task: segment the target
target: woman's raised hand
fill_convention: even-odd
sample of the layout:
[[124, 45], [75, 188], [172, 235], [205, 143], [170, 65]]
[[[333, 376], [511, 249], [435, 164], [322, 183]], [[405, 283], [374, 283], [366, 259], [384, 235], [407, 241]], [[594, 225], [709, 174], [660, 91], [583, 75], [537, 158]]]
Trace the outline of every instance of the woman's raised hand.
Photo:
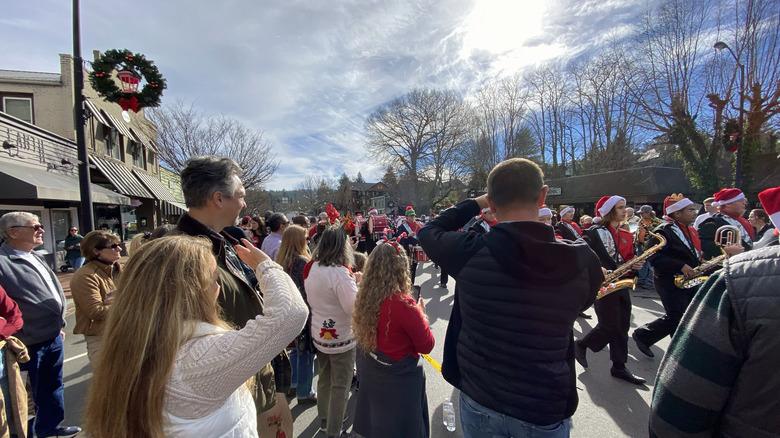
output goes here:
[[259, 249], [246, 239], [242, 237], [241, 241], [243, 245], [239, 245], [235, 246], [236, 253], [240, 259], [252, 269], [255, 270], [259, 264], [265, 261], [271, 260], [269, 256]]

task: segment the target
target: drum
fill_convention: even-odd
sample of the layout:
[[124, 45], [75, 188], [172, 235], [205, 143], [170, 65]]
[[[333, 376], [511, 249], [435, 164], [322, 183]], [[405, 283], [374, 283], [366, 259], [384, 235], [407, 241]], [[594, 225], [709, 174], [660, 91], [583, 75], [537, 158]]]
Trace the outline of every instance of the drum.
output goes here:
[[369, 218], [368, 223], [369, 232], [375, 236], [377, 235], [381, 235], [388, 225], [388, 219], [387, 215], [374, 215]]
[[426, 262], [430, 261], [430, 260], [423, 250], [421, 246], [415, 246], [414, 249], [414, 255], [415, 259], [419, 262]]

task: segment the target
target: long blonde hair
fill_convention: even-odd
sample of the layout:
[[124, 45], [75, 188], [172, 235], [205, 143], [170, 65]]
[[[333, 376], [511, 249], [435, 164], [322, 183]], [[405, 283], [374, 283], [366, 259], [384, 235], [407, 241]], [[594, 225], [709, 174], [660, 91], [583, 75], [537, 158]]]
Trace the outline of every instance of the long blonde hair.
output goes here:
[[307, 232], [304, 228], [298, 225], [289, 225], [283, 233], [281, 243], [277, 254], [275, 260], [285, 271], [289, 273], [292, 261], [297, 257], [302, 257], [309, 261], [311, 258], [306, 238]]
[[215, 264], [211, 244], [207, 239], [187, 236], [167, 236], [142, 245], [128, 261], [117, 285], [117, 292], [108, 317], [103, 338], [103, 348], [98, 358], [87, 400], [83, 422], [87, 433], [94, 438], [114, 438], [163, 437], [163, 415], [165, 388], [181, 345], [192, 335], [192, 325], [187, 321], [203, 321], [225, 328], [230, 327], [220, 319], [218, 307], [213, 296]]
[[[352, 320], [352, 328], [360, 347], [365, 351], [373, 351], [377, 345], [378, 321], [382, 304], [385, 299], [400, 291], [406, 293], [411, 292], [411, 282], [409, 268], [409, 261], [403, 248], [390, 243], [378, 244], [368, 258], [354, 305]], [[389, 321], [385, 331], [389, 330]]]

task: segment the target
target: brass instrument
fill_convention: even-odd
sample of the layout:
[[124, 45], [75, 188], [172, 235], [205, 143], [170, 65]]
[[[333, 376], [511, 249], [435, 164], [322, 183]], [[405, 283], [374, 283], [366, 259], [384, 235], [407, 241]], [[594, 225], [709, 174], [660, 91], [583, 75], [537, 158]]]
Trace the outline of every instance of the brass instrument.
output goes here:
[[605, 277], [605, 279], [597, 295], [597, 300], [602, 298], [614, 292], [630, 287], [635, 290], [637, 278], [618, 280], [624, 275], [631, 270], [631, 266], [639, 262], [643, 262], [666, 245], [666, 239], [661, 235], [653, 232], [647, 229], [647, 233], [652, 237], [660, 241], [659, 243], [647, 249], [642, 255], [638, 256], [619, 266]]
[[715, 257], [710, 260], [705, 262], [693, 269], [694, 277], [687, 281], [684, 275], [675, 275], [674, 280], [675, 286], [681, 289], [685, 289], [698, 286], [707, 281], [710, 275], [699, 275], [708, 271], [721, 264], [728, 257], [722, 247], [739, 243], [741, 240], [740, 230], [736, 227], [731, 225], [725, 225], [718, 228], [715, 235], [715, 241], [717, 245], [721, 247], [722, 255]]

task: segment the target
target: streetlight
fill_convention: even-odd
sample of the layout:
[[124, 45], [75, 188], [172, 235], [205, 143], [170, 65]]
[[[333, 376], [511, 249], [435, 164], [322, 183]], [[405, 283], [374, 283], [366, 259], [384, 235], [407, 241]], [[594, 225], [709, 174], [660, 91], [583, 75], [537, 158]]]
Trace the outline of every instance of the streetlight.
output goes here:
[[736, 160], [735, 179], [734, 184], [736, 188], [741, 188], [742, 176], [742, 147], [744, 144], [744, 107], [745, 85], [745, 68], [731, 48], [724, 41], [719, 41], [714, 44], [714, 48], [720, 51], [726, 48], [740, 68], [740, 92], [739, 115], [740, 139], [740, 145], [736, 153]]

